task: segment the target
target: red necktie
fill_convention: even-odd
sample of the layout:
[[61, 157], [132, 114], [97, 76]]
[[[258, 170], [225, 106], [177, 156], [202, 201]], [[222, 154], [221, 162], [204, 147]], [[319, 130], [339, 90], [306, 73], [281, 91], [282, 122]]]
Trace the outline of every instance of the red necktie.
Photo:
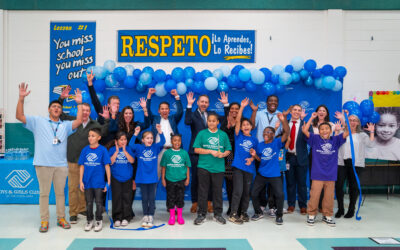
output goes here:
[[292, 121], [293, 124], [291, 129], [290, 136], [291, 141], [290, 142], [289, 149], [292, 150], [294, 149], [295, 140], [296, 128], [296, 121]]

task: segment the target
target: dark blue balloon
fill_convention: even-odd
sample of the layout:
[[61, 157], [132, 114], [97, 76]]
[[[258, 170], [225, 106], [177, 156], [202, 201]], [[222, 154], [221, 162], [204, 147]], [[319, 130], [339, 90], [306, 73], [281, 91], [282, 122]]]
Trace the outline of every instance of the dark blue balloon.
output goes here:
[[141, 81], [137, 82], [136, 89], [137, 92], [142, 93], [146, 91], [147, 87], [147, 85], [145, 85], [141, 82], [139, 82]]
[[237, 85], [233, 88], [237, 89], [241, 89], [245, 87], [245, 83], [239, 80], [236, 84]]
[[106, 86], [105, 80], [101, 79], [96, 79], [93, 83], [94, 88], [96, 92], [100, 92], [101, 93], [105, 90]]
[[194, 77], [194, 81], [203, 81], [203, 79], [204, 81], [203, 76], [201, 72], [196, 72], [198, 73], [195, 73]]
[[226, 83], [227, 81], [227, 77], [224, 77], [220, 80]]
[[203, 81], [209, 77], [212, 77], [213, 75], [211, 71], [206, 69], [207, 70], [203, 70], [201, 73], [203, 77], [202, 81]]
[[365, 100], [363, 100], [360, 104], [360, 109], [362, 112], [363, 116], [367, 117], [372, 115], [374, 111], [374, 104], [371, 100], [367, 99]]
[[349, 111], [349, 115], [354, 115], [358, 117], [360, 120], [362, 116], [362, 113], [360, 109], [358, 108], [353, 108], [355, 109], [350, 109]]
[[172, 76], [169, 74], [166, 75], [166, 80], [168, 80], [172, 79]]
[[174, 89], [176, 89], [176, 87], [177, 85], [175, 80], [171, 79], [169, 81], [168, 79], [165, 83], [164, 87], [167, 92], [169, 92]]
[[113, 74], [115, 78], [118, 82], [123, 82], [125, 79], [127, 75], [126, 69], [122, 67], [116, 67], [113, 72]]
[[220, 81], [218, 84], [217, 91], [219, 92], [223, 92], [227, 93], [229, 91], [229, 87], [227, 83], [224, 81]]
[[173, 69], [171, 75], [173, 80], [175, 80], [177, 82], [181, 82], [185, 80], [185, 75], [183, 74], [185, 74], [183, 69], [179, 67], [177, 67]]
[[339, 66], [334, 69], [336, 70], [334, 70], [338, 77], [343, 78], [346, 76], [347, 72], [346, 68], [342, 66]]
[[274, 84], [279, 84], [279, 75], [275, 74], [272, 74], [271, 77], [271, 82]]
[[360, 107], [358, 103], [354, 101], [348, 101], [343, 104], [343, 109], [346, 110], [356, 109], [360, 109]]
[[140, 69], [135, 69], [133, 72], [133, 77], [134, 75], [135, 79], [138, 79], [140, 76], [142, 72]]
[[380, 121], [380, 114], [377, 112], [375, 110], [369, 118], [369, 122], [376, 124], [377, 123]]
[[240, 81], [240, 78], [239, 80], [238, 75], [234, 74], [230, 74], [232, 75], [229, 75], [227, 79], [227, 83], [230, 88], [236, 88], [236, 87]]
[[164, 82], [166, 79], [166, 74], [164, 70], [160, 69], [159, 69], [155, 71], [153, 75], [154, 80], [156, 80], [158, 82]]
[[153, 75], [154, 71], [155, 70], [151, 67], [149, 66], [145, 66], [147, 67], [143, 68], [142, 72], [145, 72], [151, 74], [149, 75]]
[[304, 69], [300, 71], [300, 77], [302, 80], [306, 80], [308, 77], [310, 73], [306, 70]]
[[304, 69], [308, 71], [308, 72], [312, 72], [316, 69], [317, 65], [315, 61], [311, 59], [307, 60], [304, 64]]
[[286, 89], [284, 85], [278, 84], [276, 84], [275, 87], [276, 94], [280, 94], [284, 93]]
[[364, 126], [368, 123], [369, 119], [369, 117], [363, 116], [360, 120], [362, 126]]
[[201, 81], [195, 81], [193, 85], [192, 86], [192, 90], [197, 94], [203, 94], [205, 91], [204, 83]]
[[285, 72], [292, 73], [293, 71], [293, 66], [291, 65], [287, 65], [285, 68]]
[[157, 81], [153, 79], [147, 86], [149, 88], [154, 88], [158, 82]]
[[334, 71], [333, 66], [328, 64], [326, 65], [324, 65], [321, 70], [322, 74], [324, 74], [326, 76], [332, 76], [332, 75]]
[[184, 75], [186, 79], [193, 79], [195, 74], [195, 69], [193, 67], [189, 66], [185, 68], [184, 71]]
[[272, 72], [267, 68], [261, 68], [260, 71], [264, 73], [265, 77], [265, 82], [269, 82], [271, 79]]
[[245, 87], [246, 91], [251, 92], [255, 92], [257, 89], [257, 85], [251, 81], [249, 81], [245, 83]]
[[127, 76], [124, 81], [123, 83], [125, 87], [129, 89], [133, 89], [136, 85], [137, 81], [136, 80], [133, 76]]
[[268, 82], [264, 84], [263, 87], [263, 91], [266, 96], [272, 95], [275, 94], [275, 85], [271, 83], [268, 83]]
[[319, 69], [317, 69], [313, 71], [311, 75], [314, 79], [320, 78], [322, 75], [321, 70]]
[[231, 74], [233, 74], [237, 75], [238, 74], [240, 70], [244, 68], [245, 67], [241, 65], [238, 65], [234, 66], [235, 67], [231, 70]]

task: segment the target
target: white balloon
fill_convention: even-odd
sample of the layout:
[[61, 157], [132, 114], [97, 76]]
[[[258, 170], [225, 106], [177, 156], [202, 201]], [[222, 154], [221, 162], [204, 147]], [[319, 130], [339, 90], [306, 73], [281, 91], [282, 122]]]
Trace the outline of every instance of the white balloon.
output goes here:
[[162, 97], [166, 95], [167, 93], [167, 92], [164, 87], [164, 82], [163, 82], [156, 84], [155, 87], [156, 92], [155, 93], [158, 97]]
[[208, 77], [204, 82], [204, 84], [205, 88], [209, 91], [213, 91], [213, 90], [217, 89], [218, 85], [218, 80], [214, 77]]
[[228, 77], [230, 75], [231, 71], [231, 69], [227, 66], [224, 66], [220, 67], [220, 68], [223, 73], [224, 77]]
[[127, 73], [127, 76], [132, 76], [133, 75], [134, 67], [131, 65], [127, 65], [124, 67]]
[[180, 95], [184, 95], [186, 93], [187, 89], [187, 87], [185, 83], [181, 82], [180, 81], [177, 85], [177, 88], [176, 89], [178, 94]]

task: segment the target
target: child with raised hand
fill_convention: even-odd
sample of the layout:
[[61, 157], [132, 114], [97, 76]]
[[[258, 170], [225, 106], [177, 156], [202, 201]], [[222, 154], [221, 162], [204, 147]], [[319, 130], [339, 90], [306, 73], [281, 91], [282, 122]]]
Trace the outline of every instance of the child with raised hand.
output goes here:
[[[255, 170], [254, 158], [250, 155], [250, 150], [257, 148], [258, 142], [256, 138], [251, 136], [252, 124], [248, 118], [242, 118], [243, 110], [249, 103], [249, 98], [242, 99], [241, 105], [236, 118], [235, 133], [235, 148], [234, 159], [232, 164], [233, 168], [233, 190], [231, 210], [229, 221], [230, 221], [236, 224], [241, 224], [249, 221], [249, 217], [247, 211], [250, 199], [250, 189], [253, 177], [256, 171]], [[238, 211], [240, 202], [241, 204], [241, 211]], [[238, 216], [238, 212], [240, 212], [240, 217]]]
[[137, 188], [133, 179], [133, 171], [134, 155], [131, 149], [127, 145], [127, 134], [121, 131], [116, 134], [115, 146], [108, 151], [111, 158], [111, 176], [112, 198], [112, 216], [115, 227], [123, 226], [127, 226], [132, 217], [131, 210], [131, 202], [133, 191]]
[[[88, 139], [90, 144], [82, 149], [78, 163], [80, 166], [80, 188], [85, 194], [87, 213], [87, 222], [84, 229], [86, 231], [90, 231], [94, 227], [94, 231], [98, 232], [102, 230], [103, 195], [103, 192], [107, 191], [106, 183], [104, 179], [106, 173], [108, 186], [110, 183], [110, 168], [109, 164], [111, 163], [109, 155], [106, 148], [99, 144], [101, 137], [101, 130], [98, 128], [93, 128], [89, 130]], [[93, 213], [93, 204], [94, 200], [96, 204], [96, 210], [95, 223], [93, 223], [94, 216]]]
[[283, 224], [283, 220], [282, 218], [283, 214], [284, 194], [279, 162], [279, 155], [280, 151], [288, 137], [289, 133], [289, 127], [286, 116], [281, 113], [277, 114], [278, 118], [281, 122], [283, 129], [283, 135], [279, 138], [275, 138], [275, 129], [272, 127], [266, 127], [263, 132], [264, 142], [258, 143], [257, 150], [251, 149], [250, 153], [256, 160], [260, 161], [260, 166], [256, 175], [251, 195], [255, 213], [251, 219], [257, 221], [263, 217], [263, 213], [260, 207], [259, 194], [267, 181], [269, 183], [272, 190], [271, 195], [274, 196], [277, 208], [275, 222], [278, 226]]
[[225, 162], [224, 158], [231, 152], [231, 145], [227, 134], [218, 128], [219, 121], [217, 113], [209, 113], [207, 119], [207, 124], [208, 128], [200, 131], [196, 137], [193, 146], [195, 154], [199, 154], [198, 168], [197, 172], [198, 178], [198, 203], [199, 207], [198, 211], [198, 215], [194, 222], [195, 225], [200, 225], [205, 221], [207, 212], [207, 201], [209, 188], [212, 186], [212, 193], [214, 213], [214, 219], [217, 223], [226, 224], [226, 220], [222, 216], [223, 201], [222, 200], [222, 190], [225, 168]]
[[189, 186], [190, 174], [189, 167], [191, 167], [191, 164], [189, 156], [187, 152], [181, 148], [182, 138], [180, 134], [176, 134], [171, 136], [171, 140], [172, 148], [167, 150], [163, 155], [160, 164], [162, 168], [162, 183], [165, 188], [166, 186], [167, 195], [167, 199], [166, 204], [168, 209], [170, 213], [170, 217], [168, 223], [170, 225], [175, 225], [175, 212], [177, 212], [177, 220], [178, 224], [184, 224], [184, 220], [182, 216], [182, 211], [184, 206], [184, 202], [185, 186]]
[[[324, 197], [322, 203], [323, 221], [330, 226], [336, 226], [335, 222], [332, 218], [333, 214], [334, 198], [335, 182], [337, 178], [338, 160], [338, 152], [341, 145], [344, 144], [349, 133], [346, 128], [342, 134], [331, 136], [332, 130], [330, 123], [324, 122], [318, 125], [319, 134], [310, 134], [309, 130], [312, 120], [317, 117], [317, 113], [314, 112], [308, 122], [303, 126], [302, 130], [304, 134], [308, 139], [307, 143], [310, 145], [312, 152], [312, 162], [311, 177], [312, 183], [310, 193], [310, 198], [307, 207], [307, 225], [314, 225], [316, 216], [318, 212], [318, 204], [322, 189], [324, 189]], [[339, 122], [335, 127], [336, 132], [342, 130], [342, 125]]]
[[165, 143], [165, 138], [162, 132], [160, 124], [155, 125], [161, 142], [155, 143], [154, 137], [152, 131], [145, 131], [142, 135], [142, 144], [135, 144], [136, 137], [140, 132], [140, 127], [135, 127], [135, 132], [129, 144], [129, 146], [136, 155], [138, 164], [135, 182], [140, 185], [142, 197], [142, 207], [144, 216], [142, 220], [142, 227], [150, 228], [154, 226], [155, 201], [156, 189], [158, 181], [157, 163], [159, 154]]

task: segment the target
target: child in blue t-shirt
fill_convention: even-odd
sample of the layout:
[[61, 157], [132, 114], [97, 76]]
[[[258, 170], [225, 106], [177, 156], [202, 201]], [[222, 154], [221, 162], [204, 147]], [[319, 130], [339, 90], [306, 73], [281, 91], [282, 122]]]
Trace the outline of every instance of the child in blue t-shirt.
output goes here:
[[[250, 153], [250, 149], [256, 149], [259, 141], [254, 137], [251, 136], [251, 131], [253, 126], [250, 120], [246, 118], [242, 118], [243, 110], [249, 103], [249, 98], [245, 98], [242, 102], [236, 118], [235, 131], [235, 146], [234, 159], [232, 164], [233, 170], [233, 188], [231, 210], [228, 220], [236, 224], [241, 224], [249, 221], [249, 217], [247, 211], [250, 199], [250, 189], [255, 169], [254, 159]], [[241, 203], [241, 211], [238, 211], [239, 207]]]
[[261, 162], [255, 179], [251, 196], [253, 201], [253, 205], [255, 213], [252, 217], [252, 220], [259, 220], [264, 216], [260, 206], [259, 198], [259, 194], [265, 186], [266, 182], [268, 182], [272, 191], [271, 195], [273, 195], [276, 200], [276, 204], [277, 208], [275, 221], [277, 225], [283, 225], [283, 206], [284, 200], [283, 187], [280, 170], [279, 159], [279, 154], [284, 142], [287, 140], [289, 133], [289, 127], [286, 116], [282, 113], [277, 115], [282, 125], [284, 132], [280, 138], [275, 138], [275, 129], [272, 127], [266, 127], [263, 132], [264, 142], [259, 143], [256, 150], [252, 149], [249, 153], [257, 160]]
[[112, 216], [115, 227], [123, 226], [127, 226], [132, 217], [131, 209], [131, 202], [133, 191], [137, 188], [133, 179], [133, 171], [134, 155], [129, 146], [127, 148], [127, 136], [125, 132], [121, 131], [116, 134], [115, 146], [108, 151], [111, 158], [111, 176], [112, 198]]
[[[94, 227], [94, 231], [98, 232], [102, 230], [102, 220], [103, 198], [103, 192], [107, 191], [106, 183], [104, 179], [105, 173], [107, 177], [107, 184], [110, 185], [110, 168], [109, 164], [111, 163], [107, 150], [104, 146], [98, 144], [101, 137], [101, 130], [98, 128], [93, 128], [89, 130], [88, 139], [90, 144], [82, 149], [78, 163], [80, 166], [80, 188], [85, 194], [87, 213], [87, 223], [84, 229], [86, 231], [90, 231]], [[95, 217], [96, 221], [94, 225], [93, 221], [94, 217], [93, 212], [93, 204], [94, 200], [96, 204], [96, 215]]]
[[165, 138], [162, 132], [160, 124], [156, 124], [156, 128], [160, 137], [160, 142], [154, 144], [154, 134], [150, 131], [145, 131], [142, 135], [142, 144], [134, 144], [136, 137], [140, 132], [140, 127], [136, 127], [134, 135], [130, 141], [129, 146], [132, 150], [137, 158], [137, 162], [138, 164], [135, 182], [140, 185], [141, 191], [143, 212], [144, 216], [142, 220], [142, 227], [151, 228], [154, 224], [155, 202], [156, 189], [158, 180], [158, 156], [165, 143]]
[[[312, 181], [310, 193], [310, 198], [307, 207], [307, 224], [312, 226], [315, 222], [315, 218], [318, 212], [318, 203], [322, 189], [324, 189], [324, 195], [322, 203], [323, 221], [330, 226], [336, 226], [335, 222], [332, 217], [333, 216], [334, 198], [335, 182], [337, 178], [338, 154], [340, 146], [346, 142], [346, 137], [350, 134], [346, 128], [343, 133], [332, 137], [332, 129], [330, 123], [324, 122], [318, 126], [319, 134], [311, 134], [308, 130], [311, 125], [312, 120], [317, 117], [317, 113], [314, 112], [305, 126], [303, 126], [302, 130], [304, 134], [308, 139], [307, 143], [309, 144], [312, 150], [312, 160], [311, 179]], [[340, 122], [335, 123], [336, 134], [343, 129]]]

